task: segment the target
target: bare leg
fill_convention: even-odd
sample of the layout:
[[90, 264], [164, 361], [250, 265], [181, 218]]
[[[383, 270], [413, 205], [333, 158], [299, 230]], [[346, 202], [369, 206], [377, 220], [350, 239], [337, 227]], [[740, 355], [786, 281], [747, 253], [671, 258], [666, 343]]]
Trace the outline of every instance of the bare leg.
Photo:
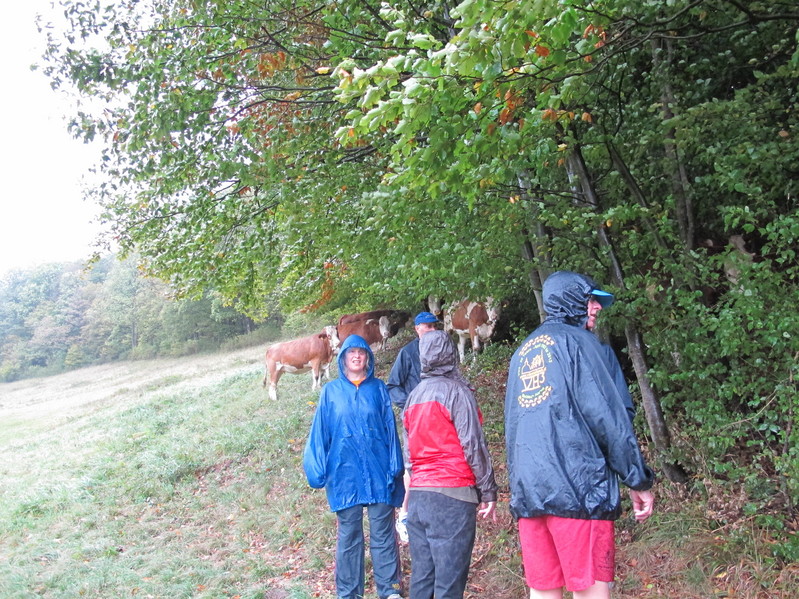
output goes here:
[[574, 592], [574, 599], [610, 599], [610, 586], [608, 582], [597, 581], [590, 588], [580, 591]]
[[563, 589], [559, 588], [544, 590], [539, 590], [530, 588], [530, 599], [562, 599], [562, 593]]

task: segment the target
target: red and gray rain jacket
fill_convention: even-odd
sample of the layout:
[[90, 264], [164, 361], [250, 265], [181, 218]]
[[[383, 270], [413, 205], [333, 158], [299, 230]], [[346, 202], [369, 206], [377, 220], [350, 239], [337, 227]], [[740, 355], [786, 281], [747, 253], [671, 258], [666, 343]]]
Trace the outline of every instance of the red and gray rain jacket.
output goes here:
[[496, 501], [497, 491], [493, 468], [482, 428], [482, 417], [472, 392], [458, 369], [457, 349], [444, 331], [434, 331], [425, 334], [420, 341], [421, 383], [409, 394], [403, 415], [403, 421], [406, 437], [405, 458], [411, 469], [410, 489], [422, 487], [475, 487], [481, 502]]

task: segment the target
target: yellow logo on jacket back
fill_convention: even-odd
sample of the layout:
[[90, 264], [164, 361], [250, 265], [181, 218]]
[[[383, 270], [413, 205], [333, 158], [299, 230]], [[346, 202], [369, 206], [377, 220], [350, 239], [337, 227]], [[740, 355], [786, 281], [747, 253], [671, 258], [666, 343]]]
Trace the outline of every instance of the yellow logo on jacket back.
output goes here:
[[519, 363], [517, 375], [522, 384], [521, 391], [517, 399], [521, 407], [528, 408], [538, 405], [547, 399], [552, 391], [552, 387], [547, 384], [547, 365], [551, 363], [553, 359], [550, 349], [556, 342], [548, 335], [541, 335], [530, 340], [519, 350]]

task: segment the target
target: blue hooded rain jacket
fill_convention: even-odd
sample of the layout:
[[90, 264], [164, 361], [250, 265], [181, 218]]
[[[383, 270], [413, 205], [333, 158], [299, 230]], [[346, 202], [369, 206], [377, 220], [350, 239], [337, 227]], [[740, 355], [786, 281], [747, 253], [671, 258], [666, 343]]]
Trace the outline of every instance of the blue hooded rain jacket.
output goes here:
[[605, 349], [595, 335], [586, 329], [588, 300], [596, 285], [589, 277], [562, 270], [547, 277], [543, 291], [547, 319], [524, 342], [514, 355], [510, 364], [505, 407], [506, 438], [512, 513], [519, 519], [548, 515], [581, 519], [614, 520], [620, 515], [619, 481], [634, 490], [647, 490], [653, 485], [653, 473], [645, 464], [636, 439], [628, 412], [629, 397], [624, 397], [616, 381], [618, 362], [609, 360]]
[[[357, 334], [345, 338], [338, 357], [339, 378], [324, 384], [304, 452], [303, 465], [309, 485], [314, 488], [325, 488], [331, 510], [335, 512], [357, 505], [382, 503], [400, 507], [404, 496], [402, 452], [388, 390], [382, 381], [374, 377], [374, 356], [367, 342]], [[348, 348], [359, 347], [368, 351], [369, 363], [365, 379], [357, 386], [344, 376], [344, 357]]]

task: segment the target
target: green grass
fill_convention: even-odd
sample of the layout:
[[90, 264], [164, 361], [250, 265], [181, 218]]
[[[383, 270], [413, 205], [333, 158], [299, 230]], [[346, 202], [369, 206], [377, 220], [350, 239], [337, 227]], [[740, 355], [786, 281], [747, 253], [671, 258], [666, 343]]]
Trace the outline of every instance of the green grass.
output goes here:
[[[303, 599], [332, 597], [335, 523], [322, 491], [308, 489], [301, 466], [301, 457], [317, 394], [311, 392], [310, 374], [281, 378], [279, 402], [270, 402], [262, 385], [261, 347], [208, 358], [128, 363], [0, 386], [0, 597], [6, 599], [95, 597]], [[774, 539], [750, 519], [720, 525], [708, 515], [704, 494], [658, 481], [656, 515], [643, 525], [634, 524], [628, 512], [618, 523], [618, 578], [613, 598], [704, 598], [778, 599], [794, 597], [799, 579], [797, 564], [773, 558]], [[502, 494], [499, 524], [480, 523], [467, 598], [511, 599], [525, 596], [517, 533]], [[508, 480], [504, 466], [503, 395], [509, 347], [493, 346], [465, 371], [476, 386], [499, 484], [504, 490]], [[393, 341], [388, 352], [378, 356], [377, 373], [384, 379], [397, 349], [411, 337], [405, 335]]]
[[[281, 383], [281, 402], [269, 402], [261, 385], [261, 366], [251, 365], [210, 385], [188, 390], [174, 388], [184, 378], [174, 374], [114, 395], [114, 401], [67, 420], [43, 415], [48, 424], [42, 432], [17, 435], [3, 433], [2, 489], [0, 497], [0, 596], [6, 598], [49, 597], [265, 597], [271, 579], [294, 573], [291, 555], [302, 555], [307, 540], [327, 546], [333, 529], [323, 494], [307, 489], [301, 467], [303, 441], [313, 410], [309, 376], [285, 377]], [[0, 429], [32, 430], [20, 420], [0, 423]], [[280, 584], [299, 598], [295, 576]], [[314, 522], [312, 527], [297, 527], [299, 521]]]

